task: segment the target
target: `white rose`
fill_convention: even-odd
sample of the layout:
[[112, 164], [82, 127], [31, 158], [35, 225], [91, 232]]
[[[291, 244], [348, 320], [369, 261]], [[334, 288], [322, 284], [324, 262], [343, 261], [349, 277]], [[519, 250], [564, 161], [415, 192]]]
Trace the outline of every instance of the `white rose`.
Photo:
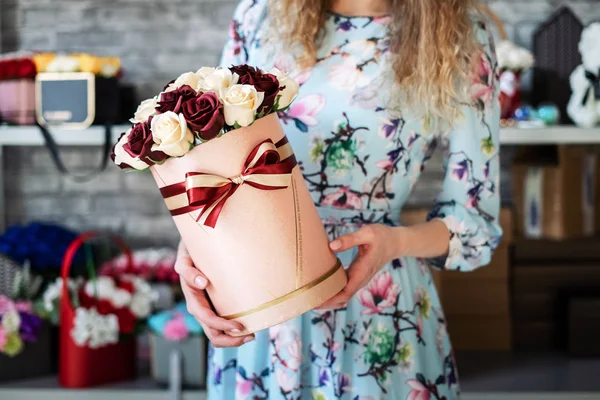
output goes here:
[[237, 84], [239, 77], [237, 74], [231, 72], [228, 68], [219, 67], [210, 72], [207, 70], [199, 70], [199, 73], [208, 73], [199, 82], [196, 87], [197, 91], [218, 93], [222, 90]]
[[122, 289], [116, 289], [111, 299], [111, 301], [115, 307], [120, 308], [124, 307], [130, 303], [132, 298], [132, 294], [127, 291]]
[[79, 71], [80, 65], [78, 58], [65, 55], [57, 55], [54, 59], [46, 68], [46, 72], [54, 72], [59, 73], [74, 72]]
[[280, 87], [286, 87], [278, 93], [279, 98], [278, 107], [277, 111], [282, 110], [286, 108], [290, 105], [297, 95], [299, 91], [299, 86], [296, 80], [292, 78], [286, 73], [283, 72], [276, 68], [274, 68], [269, 72], [272, 74], [279, 80]]
[[3, 330], [7, 333], [18, 333], [21, 323], [21, 319], [17, 310], [12, 310], [5, 313], [2, 318], [2, 326]]
[[534, 64], [535, 61], [532, 53], [524, 48], [521, 48], [517, 50], [519, 57], [519, 63], [520, 69], [524, 69], [523, 70], [531, 68]]
[[102, 65], [100, 73], [101, 76], [105, 78], [112, 78], [117, 76], [119, 72], [120, 68], [115, 65], [106, 63], [108, 64], [106, 64]]
[[131, 131], [131, 128], [119, 141], [115, 146], [114, 151], [115, 157], [114, 161], [116, 165], [126, 164], [137, 170], [143, 170], [148, 169], [149, 165], [139, 159], [139, 157], [131, 157], [122, 147], [127, 143], [128, 137]]
[[189, 128], [183, 114], [178, 114], [169, 111], [154, 117], [151, 123], [151, 129], [155, 145], [152, 147], [152, 151], [161, 151], [170, 156], [175, 157], [180, 157], [187, 153], [190, 149], [194, 141], [194, 136], [192, 132]]
[[136, 123], [146, 122], [149, 118], [157, 114], [156, 108], [158, 104], [158, 98], [154, 96], [154, 98], [143, 101], [138, 107], [133, 118], [129, 121], [135, 124]]
[[130, 307], [131, 312], [139, 319], [143, 319], [147, 317], [150, 313], [152, 308], [151, 305], [151, 300], [146, 296], [137, 294], [133, 296]]
[[215, 72], [215, 68], [211, 67], [201, 67], [196, 73], [201, 79], [205, 78]]
[[90, 281], [86, 283], [84, 291], [88, 296], [92, 297], [96, 296], [101, 299], [111, 299], [116, 291], [116, 287], [114, 281], [109, 277], [98, 277], [96, 281]]
[[221, 91], [221, 96], [224, 106], [225, 123], [233, 127], [236, 123], [240, 126], [249, 126], [255, 119], [258, 110], [264, 99], [264, 92], [258, 92], [252, 85], [234, 85], [229, 88]]
[[174, 83], [170, 84], [168, 88], [164, 92], [170, 92], [182, 87], [182, 86], [187, 85], [193, 88], [197, 87], [201, 78], [197, 73], [192, 72], [188, 72], [183, 74], [176, 79]]

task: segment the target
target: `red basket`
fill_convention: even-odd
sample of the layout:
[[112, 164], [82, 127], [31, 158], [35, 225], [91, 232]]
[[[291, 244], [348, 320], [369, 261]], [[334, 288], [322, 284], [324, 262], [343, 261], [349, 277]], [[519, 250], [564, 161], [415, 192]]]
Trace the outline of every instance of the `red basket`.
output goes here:
[[[137, 348], [135, 339], [125, 341], [95, 349], [78, 346], [70, 335], [74, 325], [75, 311], [71, 301], [68, 285], [63, 285], [60, 307], [60, 323], [59, 382], [61, 386], [69, 388], [86, 388], [114, 382], [136, 379], [136, 352]], [[63, 282], [67, 282], [73, 258], [81, 246], [88, 240], [102, 235], [92, 232], [83, 234], [72, 242], [65, 254], [62, 265], [62, 276]], [[113, 240], [125, 254], [128, 260], [128, 264], [132, 266], [132, 256], [129, 248], [122, 239], [112, 236]]]

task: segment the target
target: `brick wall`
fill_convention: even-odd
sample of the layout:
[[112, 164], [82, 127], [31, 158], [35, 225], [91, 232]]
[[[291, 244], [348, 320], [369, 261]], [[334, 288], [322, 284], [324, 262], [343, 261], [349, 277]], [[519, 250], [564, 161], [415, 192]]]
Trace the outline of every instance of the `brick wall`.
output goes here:
[[[0, 44], [3, 51], [21, 49], [83, 51], [120, 56], [127, 72], [126, 79], [137, 86], [141, 97], [155, 93], [167, 81], [181, 72], [217, 62], [235, 4], [235, 0], [16, 0], [0, 0]], [[175, 228], [148, 174], [123, 174], [112, 165], [93, 181], [83, 184], [75, 183], [58, 175], [46, 150], [39, 148], [10, 148], [5, 151], [4, 169], [6, 178], [6, 215], [9, 225], [40, 219], [56, 221], [77, 229], [109, 229], [126, 235], [137, 243], [174, 243], [177, 237]], [[510, 38], [523, 45], [529, 45], [532, 32], [542, 19], [547, 18], [562, 1], [552, 0], [532, 0], [525, 2], [513, 1], [488, 1], [492, 9], [505, 20]], [[438, 157], [431, 161], [411, 200], [411, 204], [428, 204], [439, 190], [441, 175], [440, 161]], [[67, 165], [73, 168], [84, 168], [86, 163], [99, 157], [100, 148], [64, 148], [62, 152]], [[585, 23], [600, 18], [600, 0], [579, 0], [569, 2]], [[508, 170], [503, 168], [504, 193], [508, 194]], [[509, 163], [508, 150], [503, 156], [503, 163]]]

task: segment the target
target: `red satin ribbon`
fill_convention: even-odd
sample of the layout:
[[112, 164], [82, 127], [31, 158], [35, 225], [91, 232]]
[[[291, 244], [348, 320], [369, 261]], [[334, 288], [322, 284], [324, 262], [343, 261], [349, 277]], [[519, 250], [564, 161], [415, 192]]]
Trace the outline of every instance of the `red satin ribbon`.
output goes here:
[[[256, 146], [246, 159], [243, 171], [238, 177], [230, 178], [225, 178], [199, 172], [187, 172], [185, 181], [164, 187], [160, 190], [163, 197], [166, 199], [186, 193], [188, 205], [169, 210], [173, 216], [189, 213], [203, 208], [197, 219], [198, 222], [206, 215], [203, 225], [214, 228], [226, 202], [237, 190], [243, 183], [262, 190], [279, 190], [287, 188], [289, 184], [277, 184], [270, 182], [263, 182], [256, 178], [260, 175], [290, 175], [297, 163], [293, 154], [282, 160], [278, 150], [289, 143], [285, 137], [274, 145], [272, 139], [267, 139]], [[216, 185], [208, 185], [190, 186], [189, 182], [195, 177], [203, 177], [201, 176], [215, 178], [221, 182]]]

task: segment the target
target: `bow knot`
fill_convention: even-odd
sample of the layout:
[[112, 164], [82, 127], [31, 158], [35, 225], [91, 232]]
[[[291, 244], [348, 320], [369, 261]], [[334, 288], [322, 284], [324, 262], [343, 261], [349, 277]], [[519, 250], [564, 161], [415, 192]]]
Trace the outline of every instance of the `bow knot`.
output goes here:
[[600, 68], [597, 75], [592, 72], [588, 70], [585, 70], [585, 75], [586, 79], [590, 82], [590, 86], [586, 92], [583, 99], [582, 104], [584, 106], [586, 105], [590, 97], [590, 93], [593, 93], [594, 99], [600, 102]]
[[287, 139], [285, 138], [276, 144], [269, 139], [264, 141], [255, 147], [246, 160], [242, 173], [230, 178], [198, 172], [187, 172], [185, 181], [162, 188], [161, 192], [170, 211], [173, 216], [179, 215], [202, 209], [197, 219], [199, 223], [214, 228], [225, 203], [242, 185], [246, 184], [254, 188], [264, 190], [280, 190], [289, 187], [291, 182], [292, 172], [297, 163]]
[[241, 186], [245, 181], [245, 177], [241, 174], [229, 179], [231, 180], [231, 182], [239, 186]]

